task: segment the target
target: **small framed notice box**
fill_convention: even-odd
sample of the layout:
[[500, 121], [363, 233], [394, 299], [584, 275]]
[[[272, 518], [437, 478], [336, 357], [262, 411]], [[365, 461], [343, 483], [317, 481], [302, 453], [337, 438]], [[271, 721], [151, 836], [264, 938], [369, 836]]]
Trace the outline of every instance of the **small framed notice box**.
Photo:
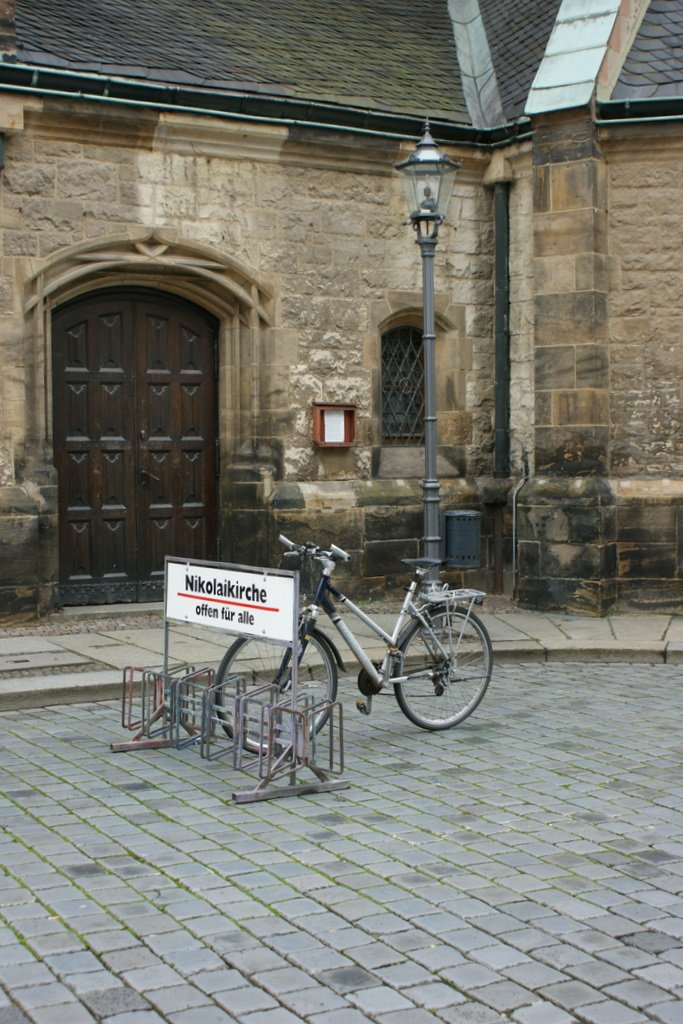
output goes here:
[[356, 406], [346, 405], [313, 404], [313, 440], [316, 445], [324, 447], [348, 447], [355, 443], [357, 412]]

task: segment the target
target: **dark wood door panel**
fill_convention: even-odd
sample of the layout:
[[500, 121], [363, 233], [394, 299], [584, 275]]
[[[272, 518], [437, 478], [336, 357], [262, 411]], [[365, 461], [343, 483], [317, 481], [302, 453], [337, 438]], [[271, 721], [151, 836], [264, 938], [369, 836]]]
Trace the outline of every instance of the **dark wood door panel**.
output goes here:
[[163, 591], [164, 555], [215, 559], [216, 523], [215, 426], [216, 421], [215, 322], [207, 313], [173, 298], [131, 290], [96, 294], [59, 310], [53, 319], [54, 436], [59, 485], [60, 550], [60, 592], [65, 603], [100, 603], [160, 598]]

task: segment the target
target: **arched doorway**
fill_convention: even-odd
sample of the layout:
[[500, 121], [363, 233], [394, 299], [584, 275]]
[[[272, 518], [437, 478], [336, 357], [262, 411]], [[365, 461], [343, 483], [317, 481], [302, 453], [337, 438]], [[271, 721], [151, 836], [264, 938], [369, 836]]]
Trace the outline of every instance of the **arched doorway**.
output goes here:
[[52, 318], [53, 436], [59, 495], [59, 599], [64, 605], [159, 600], [163, 595], [164, 555], [210, 560], [216, 557], [217, 395], [217, 320], [199, 307], [174, 295], [140, 288], [94, 291], [56, 309]]

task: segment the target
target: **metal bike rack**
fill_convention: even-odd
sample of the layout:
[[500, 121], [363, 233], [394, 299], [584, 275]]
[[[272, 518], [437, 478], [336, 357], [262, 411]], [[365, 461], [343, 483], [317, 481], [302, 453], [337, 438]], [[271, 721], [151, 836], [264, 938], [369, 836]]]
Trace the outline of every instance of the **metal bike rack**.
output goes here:
[[122, 726], [130, 730], [138, 730], [132, 740], [111, 744], [111, 750], [115, 752], [172, 747], [179, 749], [199, 742], [201, 729], [201, 716], [197, 718], [193, 706], [198, 694], [204, 692], [213, 685], [214, 673], [210, 668], [196, 669], [192, 666], [180, 665], [169, 671], [162, 669], [141, 669], [129, 666], [123, 669]]
[[[245, 608], [244, 602], [212, 598], [219, 610], [188, 593], [187, 581], [194, 582], [203, 593], [232, 593], [227, 584], [220, 586], [220, 574], [256, 574], [260, 580], [275, 576], [291, 585], [291, 625], [276, 638], [253, 632], [261, 641], [295, 651], [297, 639], [298, 573], [166, 558], [163, 668], [147, 669], [126, 667], [123, 672], [121, 725], [137, 733], [131, 741], [110, 744], [113, 752], [172, 747], [176, 749], [195, 748], [203, 759], [217, 761], [229, 754], [234, 769], [256, 774], [258, 781], [253, 788], [231, 793], [234, 802], [240, 803], [347, 788], [350, 783], [340, 778], [344, 767], [342, 706], [337, 702], [297, 706], [296, 656], [291, 656], [292, 682], [286, 698], [272, 683], [246, 692], [243, 680], [233, 677], [216, 685], [213, 668], [184, 665], [169, 667], [170, 623], [191, 623], [230, 634], [244, 635], [233, 623], [235, 613], [222, 607], [233, 604]], [[211, 616], [210, 624], [186, 613], [180, 600], [189, 598], [197, 615]], [[226, 728], [226, 703], [231, 709], [232, 736]], [[314, 775], [313, 781], [302, 781], [300, 776], [304, 768]], [[212, 587], [195, 581], [204, 579], [203, 573], [214, 582]], [[184, 574], [185, 588], [175, 585], [180, 575]], [[253, 625], [256, 615], [245, 615]], [[288, 784], [272, 786], [285, 778]], [[263, 611], [277, 611], [272, 606]]]

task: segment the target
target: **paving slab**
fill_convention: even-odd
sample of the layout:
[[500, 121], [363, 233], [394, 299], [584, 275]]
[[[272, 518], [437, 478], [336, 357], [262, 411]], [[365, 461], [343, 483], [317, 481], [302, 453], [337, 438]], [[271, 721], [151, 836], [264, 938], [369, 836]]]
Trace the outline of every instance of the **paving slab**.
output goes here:
[[62, 650], [62, 645], [38, 633], [34, 635], [26, 633], [19, 636], [0, 636], [0, 666], [4, 666], [6, 657], [24, 654], [28, 652], [34, 653], [47, 652], [58, 652]]
[[[645, 641], [670, 639], [672, 630], [675, 630], [676, 618], [675, 616], [650, 613], [646, 615], [625, 614], [610, 616], [607, 620], [615, 638], [629, 644], [633, 640]], [[683, 615], [680, 622], [683, 627]]]
[[91, 664], [91, 659], [68, 650], [61, 649], [54, 643], [50, 651], [35, 651], [27, 650], [10, 654], [5, 654], [0, 661], [0, 672], [5, 675], [12, 673], [21, 674], [31, 671], [68, 666], [79, 666]]

